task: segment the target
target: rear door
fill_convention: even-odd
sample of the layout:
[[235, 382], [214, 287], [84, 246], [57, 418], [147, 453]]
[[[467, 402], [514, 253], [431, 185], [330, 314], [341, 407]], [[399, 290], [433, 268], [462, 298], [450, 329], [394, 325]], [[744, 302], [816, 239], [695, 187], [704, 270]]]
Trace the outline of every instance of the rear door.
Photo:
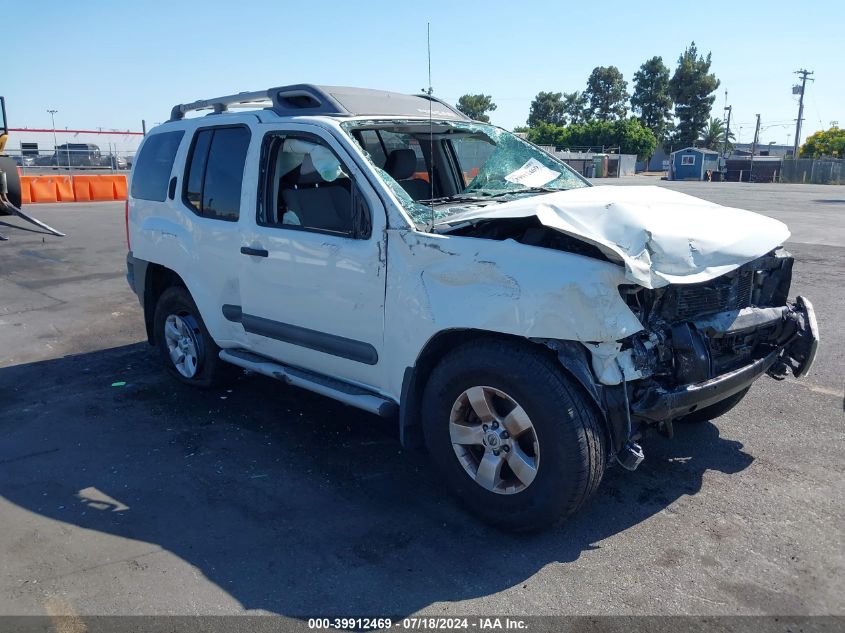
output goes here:
[[252, 134], [248, 124], [230, 124], [197, 128], [190, 143], [181, 182], [171, 184], [171, 192], [175, 192], [175, 204], [179, 206], [188, 225], [189, 244], [186, 250], [189, 271], [185, 280], [210, 332], [217, 343], [224, 346], [242, 344], [243, 338], [241, 330], [223, 317], [222, 306], [239, 302], [238, 267], [240, 263], [241, 229], [239, 225], [242, 206], [254, 206], [254, 190], [244, 186], [244, 175]]
[[252, 349], [283, 362], [377, 389], [381, 386], [385, 277], [385, 211], [381, 199], [346, 151], [329, 132], [315, 125], [261, 125], [261, 152], [257, 167], [258, 201], [241, 249], [240, 278], [242, 305], [230, 307], [230, 318], [241, 321]]

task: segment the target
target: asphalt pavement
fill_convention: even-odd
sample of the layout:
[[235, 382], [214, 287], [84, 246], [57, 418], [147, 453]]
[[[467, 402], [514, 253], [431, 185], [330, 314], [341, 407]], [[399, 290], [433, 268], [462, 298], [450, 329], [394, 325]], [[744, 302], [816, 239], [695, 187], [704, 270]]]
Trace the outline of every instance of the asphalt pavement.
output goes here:
[[197, 391], [176, 383], [163, 372], [154, 351], [145, 343], [140, 308], [125, 282], [123, 203], [32, 205], [27, 210], [69, 235], [50, 237], [16, 219], [0, 218], [0, 232], [10, 236], [0, 252], [0, 614], [214, 614], [275, 613], [298, 619], [317, 615], [504, 614], [845, 614], [845, 473], [843, 313], [845, 309], [845, 188], [824, 186], [667, 183], [641, 177], [612, 184], [653, 183], [785, 219], [794, 233], [788, 247], [796, 257], [793, 294], [805, 294], [815, 303], [823, 341], [815, 370], [806, 380], [760, 380], [736, 409], [713, 423], [677, 426], [673, 441], [654, 434], [644, 441], [645, 462], [633, 473], [610, 469], [595, 500], [562, 527], [532, 536], [506, 535], [473, 519], [440, 487], [423, 454], [401, 450], [394, 424], [261, 376], [241, 377], [227, 389]]

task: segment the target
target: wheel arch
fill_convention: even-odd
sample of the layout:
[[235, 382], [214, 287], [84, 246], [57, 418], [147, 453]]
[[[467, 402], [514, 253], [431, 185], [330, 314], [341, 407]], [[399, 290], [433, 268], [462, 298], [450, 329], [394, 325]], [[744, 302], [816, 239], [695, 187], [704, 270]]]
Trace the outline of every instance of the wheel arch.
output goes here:
[[154, 346], [155, 340], [153, 324], [156, 306], [161, 295], [168, 287], [176, 286], [187, 287], [183, 279], [174, 271], [162, 265], [154, 263], [149, 263], [146, 268], [143, 299], [144, 320], [148, 343]]
[[399, 412], [399, 433], [402, 446], [408, 448], [418, 448], [423, 445], [421, 412], [423, 391], [432, 371], [442, 357], [450, 350], [469, 342], [481, 339], [510, 341], [526, 347], [557, 362], [593, 408], [601, 421], [609, 446], [612, 445], [612, 432], [602, 403], [602, 399], [588, 363], [585, 349], [575, 341], [548, 341], [476, 329], [452, 329], [438, 332], [427, 341], [417, 358], [414, 366], [405, 368], [403, 378]]

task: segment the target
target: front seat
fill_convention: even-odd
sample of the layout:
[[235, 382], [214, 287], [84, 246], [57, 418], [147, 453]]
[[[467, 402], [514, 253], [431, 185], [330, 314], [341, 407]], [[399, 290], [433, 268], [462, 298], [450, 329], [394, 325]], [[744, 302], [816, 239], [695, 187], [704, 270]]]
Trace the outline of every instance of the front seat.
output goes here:
[[294, 188], [286, 188], [282, 190], [282, 197], [287, 210], [295, 214], [297, 220], [282, 223], [297, 224], [306, 227], [348, 233], [352, 231], [352, 205], [350, 181], [345, 177], [329, 182], [324, 181], [314, 167], [310, 156], [306, 156], [302, 164], [298, 169], [298, 181]]
[[417, 201], [431, 198], [431, 188], [429, 183], [422, 179], [412, 177], [416, 170], [417, 158], [415, 152], [411, 149], [397, 149], [389, 152], [385, 165], [385, 171], [398, 182], [413, 200]]

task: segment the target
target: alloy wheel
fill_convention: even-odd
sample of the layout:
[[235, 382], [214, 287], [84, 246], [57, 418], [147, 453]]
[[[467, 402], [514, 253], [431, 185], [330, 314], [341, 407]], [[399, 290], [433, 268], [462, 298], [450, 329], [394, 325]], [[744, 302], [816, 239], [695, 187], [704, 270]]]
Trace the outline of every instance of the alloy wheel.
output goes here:
[[451, 409], [449, 428], [452, 445], [459, 462], [473, 481], [487, 490], [499, 494], [515, 494], [523, 491], [533, 482], [539, 466], [540, 452], [536, 431], [528, 415], [516, 400], [502, 390], [487, 386], [475, 386], [466, 390], [459, 395]]

